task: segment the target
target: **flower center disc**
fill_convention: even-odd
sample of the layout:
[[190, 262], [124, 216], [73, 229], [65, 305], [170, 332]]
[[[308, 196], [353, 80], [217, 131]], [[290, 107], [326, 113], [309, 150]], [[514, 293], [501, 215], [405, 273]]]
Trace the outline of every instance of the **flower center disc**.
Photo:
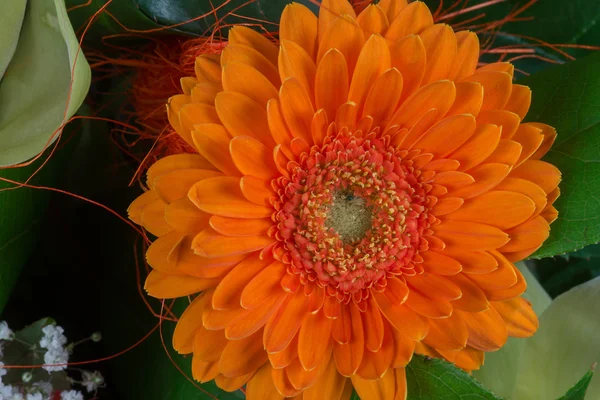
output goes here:
[[343, 302], [351, 297], [358, 302], [367, 295], [366, 290], [374, 286], [385, 287], [385, 276], [402, 274], [413, 275], [421, 271], [415, 268], [415, 256], [426, 241], [421, 238], [429, 227], [430, 221], [426, 210], [428, 186], [421, 183], [410, 159], [373, 135], [364, 138], [339, 135], [335, 139], [300, 156], [298, 163], [289, 163], [289, 178], [280, 178], [276, 184], [279, 188], [280, 201], [277, 206], [278, 234], [286, 251], [283, 260], [291, 266], [290, 272], [300, 276], [301, 281], [310, 281], [327, 288], [330, 295], [336, 295]]
[[368, 207], [364, 198], [358, 197], [349, 191], [337, 191], [333, 196], [333, 201], [329, 208], [329, 212], [327, 213], [326, 226], [334, 230], [339, 236], [345, 245], [351, 245], [356, 243], [363, 239], [372, 226], [372, 209]]

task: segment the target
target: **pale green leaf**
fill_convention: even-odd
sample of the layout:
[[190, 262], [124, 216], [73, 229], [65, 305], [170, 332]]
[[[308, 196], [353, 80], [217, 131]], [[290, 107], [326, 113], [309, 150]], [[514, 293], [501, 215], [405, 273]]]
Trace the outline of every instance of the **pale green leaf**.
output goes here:
[[26, 1], [22, 0], [4, 0], [0, 5], [0, 38], [3, 38], [0, 41], [0, 81], [9, 63], [13, 56], [16, 49], [25, 13], [26, 5]]
[[63, 0], [29, 0], [16, 51], [0, 84], [0, 166], [12, 165], [29, 159], [40, 153], [50, 143], [57, 138], [56, 133], [66, 120], [75, 113], [83, 101], [89, 88], [91, 77], [91, 72], [88, 64], [79, 48], [77, 39], [70, 24]]
[[[567, 392], [589, 370], [592, 365], [600, 360], [600, 319], [597, 314], [600, 307], [600, 278], [595, 278], [557, 297], [540, 317], [540, 327], [535, 335], [527, 341], [517, 373], [517, 379], [512, 400], [544, 399], [555, 399]], [[600, 379], [596, 376], [589, 386], [587, 399], [600, 399]]]

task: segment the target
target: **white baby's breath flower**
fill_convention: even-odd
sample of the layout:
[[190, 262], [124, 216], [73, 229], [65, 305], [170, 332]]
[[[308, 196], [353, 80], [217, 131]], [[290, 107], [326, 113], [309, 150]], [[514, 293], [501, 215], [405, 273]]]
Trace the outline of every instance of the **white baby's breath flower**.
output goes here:
[[[41, 331], [45, 334], [40, 341], [40, 347], [48, 349], [44, 356], [44, 364], [65, 364], [68, 362], [69, 354], [68, 350], [63, 347], [67, 342], [67, 338], [63, 335], [64, 331], [62, 327], [52, 324], [44, 327]], [[49, 372], [65, 370], [66, 365], [58, 366], [48, 366], [50, 365], [42, 367]]]
[[83, 400], [83, 395], [81, 392], [73, 390], [69, 390], [71, 391], [65, 391], [61, 392], [61, 400]]
[[8, 324], [4, 321], [0, 321], [0, 340], [6, 340], [10, 341], [14, 339], [14, 335], [13, 330], [9, 329]]
[[31, 394], [32, 393], [27, 394], [26, 399], [27, 400], [44, 400], [42, 393], [38, 392], [37, 393]]
[[82, 371], [82, 380], [81, 384], [85, 387], [88, 392], [92, 392], [97, 390], [104, 383], [104, 379], [100, 372], [98, 371], [91, 372], [87, 371]]
[[3, 399], [12, 399], [15, 394], [16, 394], [16, 389], [12, 387], [14, 386], [8, 385], [2, 385], [0, 382], [0, 398]]

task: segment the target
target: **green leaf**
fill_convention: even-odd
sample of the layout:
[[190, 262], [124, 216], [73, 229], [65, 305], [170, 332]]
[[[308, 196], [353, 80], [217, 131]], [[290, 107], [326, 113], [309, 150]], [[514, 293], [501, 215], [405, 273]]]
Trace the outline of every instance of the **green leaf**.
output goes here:
[[69, 117], [75, 113], [83, 101], [89, 88], [91, 76], [90, 68], [82, 53], [68, 18], [63, 0], [29, 0], [16, 51], [0, 84], [0, 166], [13, 165], [29, 159], [38, 154], [57, 137], [55, 133]]
[[0, 25], [0, 38], [3, 38], [0, 42], [0, 81], [8, 65], [13, 56], [16, 49], [25, 13], [26, 5], [26, 1], [18, 0], [6, 0], [0, 4], [0, 13], [3, 17], [2, 22]]
[[[540, 317], [539, 329], [533, 337], [527, 339], [520, 364], [516, 369], [517, 379], [514, 392], [510, 400], [556, 399], [568, 391], [590, 368], [594, 364], [600, 361], [600, 319], [598, 319], [598, 310], [600, 306], [600, 278], [596, 278], [570, 290], [556, 298]], [[600, 398], [600, 379], [593, 377], [588, 389], [589, 400]]]
[[553, 258], [546, 258], [535, 261], [536, 272], [541, 283], [551, 297], [555, 297], [578, 285], [583, 283], [600, 275], [600, 264], [596, 258], [589, 258], [571, 257], [568, 259], [564, 257], [555, 257]]
[[415, 355], [406, 368], [406, 373], [408, 389], [408, 400], [499, 400], [500, 398], [496, 396], [485, 388], [471, 376], [448, 362], [438, 359]]
[[586, 396], [586, 392], [592, 380], [595, 366], [594, 366], [591, 371], [587, 372], [567, 393], [558, 400], [584, 400]]
[[533, 257], [538, 258], [551, 256], [569, 252], [600, 241], [600, 151], [600, 73], [600, 53], [561, 66], [553, 67], [534, 76], [523, 79], [520, 83], [531, 87], [533, 94], [532, 105], [526, 120], [543, 122], [555, 127], [558, 133], [555, 144], [544, 159], [561, 170], [563, 176], [561, 184], [561, 195], [554, 205], [559, 210], [559, 219], [552, 224], [549, 238]]
[[567, 259], [574, 258], [580, 258], [589, 260], [593, 258], [600, 258], [600, 244], [594, 244], [584, 247], [584, 248], [568, 254], [564, 255]]

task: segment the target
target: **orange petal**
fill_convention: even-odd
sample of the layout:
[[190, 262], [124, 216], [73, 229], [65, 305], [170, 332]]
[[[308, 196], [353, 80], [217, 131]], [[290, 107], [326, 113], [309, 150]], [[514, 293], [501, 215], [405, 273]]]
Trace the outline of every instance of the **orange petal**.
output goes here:
[[466, 31], [461, 31], [456, 33], [457, 53], [452, 66], [448, 74], [448, 78], [457, 81], [459, 81], [473, 74], [477, 66], [479, 55], [480, 44], [477, 36], [474, 32]]
[[507, 178], [493, 189], [498, 190], [507, 191], [519, 193], [525, 195], [535, 203], [535, 211], [532, 215], [537, 215], [543, 210], [547, 203], [546, 193], [537, 185], [527, 180], [516, 178]]
[[240, 178], [224, 176], [214, 178], [206, 179], [194, 185], [188, 194], [189, 199], [199, 208], [204, 211], [216, 215], [237, 218], [265, 218], [269, 217], [273, 211], [271, 208], [262, 206], [248, 202], [243, 196], [240, 187]]
[[234, 164], [229, 152], [229, 144], [231, 137], [223, 126], [219, 124], [200, 124], [195, 126], [195, 130], [192, 133], [194, 143], [199, 152], [217, 168], [228, 176], [239, 176], [240, 174]]
[[286, 398], [290, 397], [294, 397], [302, 392], [300, 390], [295, 388], [290, 381], [288, 377], [285, 369], [272, 369], [272, 378], [276, 388], [278, 392]]
[[276, 99], [271, 99], [267, 104], [267, 118], [269, 127], [273, 140], [278, 144], [287, 144], [292, 140], [292, 135], [283, 116], [279, 101]]
[[401, 10], [405, 8], [408, 4], [407, 0], [380, 0], [377, 5], [385, 12], [389, 21], [392, 21], [399, 14]]
[[454, 362], [458, 367], [469, 371], [472, 370], [478, 370], [484, 362], [484, 357], [485, 353], [479, 350], [474, 349], [468, 346], [463, 349], [457, 353]]
[[320, 43], [327, 38], [327, 32], [331, 30], [331, 26], [341, 15], [348, 15], [349, 19], [353, 19], [356, 18], [356, 14], [352, 6], [348, 2], [347, 0], [323, 0], [320, 5], [320, 10], [318, 20], [318, 40]]
[[267, 231], [273, 224], [271, 220], [266, 218], [260, 219], [240, 219], [217, 216], [213, 215], [210, 219], [210, 225], [214, 230], [223, 235], [230, 236], [252, 236], [265, 234]]
[[[449, 117], [436, 124], [421, 137], [412, 147], [423, 152], [430, 153], [437, 157], [445, 157], [468, 140], [471, 135], [475, 132], [476, 122], [473, 116], [464, 114]], [[453, 140], [448, 140], [450, 136]]]
[[487, 71], [479, 72], [467, 78], [466, 81], [471, 82], [479, 82], [484, 88], [484, 98], [482, 106], [482, 111], [491, 110], [502, 110], [510, 98], [512, 86], [512, 76], [505, 72]]
[[269, 363], [265, 363], [254, 375], [248, 382], [246, 386], [246, 399], [251, 400], [263, 400], [267, 399], [272, 400], [283, 400], [285, 397], [278, 392], [274, 384], [272, 376], [272, 368]]
[[461, 289], [462, 297], [451, 302], [456, 311], [457, 309], [469, 312], [478, 312], [486, 310], [490, 307], [485, 294], [478, 286], [465, 276], [465, 274], [460, 273], [455, 275], [446, 277]]
[[342, 304], [340, 315], [333, 322], [331, 333], [334, 340], [341, 344], [348, 344], [351, 338], [352, 328], [352, 323], [350, 310], [348, 306]]
[[222, 374], [227, 377], [232, 377], [245, 375], [257, 370], [269, 360], [263, 348], [260, 338], [263, 332], [259, 331], [254, 334], [246, 338], [238, 340], [229, 340], [221, 356], [219, 363], [219, 369]]
[[395, 349], [394, 338], [392, 334], [391, 328], [388, 324], [384, 324], [384, 336], [381, 348], [376, 353], [369, 350], [365, 350], [361, 364], [357, 371], [357, 375], [364, 379], [380, 379], [387, 373], [395, 354]]
[[298, 358], [298, 335], [295, 335], [291, 342], [285, 349], [280, 352], [276, 353], [267, 353], [272, 366], [276, 369], [281, 369], [289, 366], [292, 362]]
[[310, 57], [314, 59], [316, 55], [317, 43], [317, 18], [313, 12], [303, 5], [298, 3], [291, 3], [285, 7], [281, 16], [279, 30], [279, 37], [281, 41], [288, 40], [296, 43], [303, 48]]
[[301, 84], [297, 79], [292, 77], [285, 80], [280, 89], [280, 95], [281, 109], [286, 122], [293, 136], [304, 139], [307, 143], [311, 143], [311, 124], [314, 113], [315, 112], [311, 101]]
[[446, 197], [440, 199], [435, 205], [432, 210], [435, 216], [441, 216], [447, 214], [456, 210], [461, 207], [464, 202], [463, 198], [451, 197]]
[[274, 145], [269, 129], [266, 114], [266, 109], [250, 98], [240, 93], [228, 91], [229, 92], [220, 92], [215, 99], [216, 110], [223, 124], [233, 136], [249, 136], [254, 138], [267, 146]]
[[514, 66], [509, 62], [494, 62], [485, 65], [477, 69], [474, 73], [485, 72], [502, 72], [506, 73], [512, 77], [514, 76]]
[[193, 294], [214, 287], [218, 283], [219, 279], [204, 279], [185, 276], [172, 275], [164, 274], [153, 269], [147, 277], [144, 288], [151, 296], [164, 299], [181, 297]]
[[241, 262], [226, 275], [221, 281], [215, 290], [212, 300], [212, 307], [217, 310], [222, 310], [240, 307], [240, 300], [242, 291], [250, 281], [268, 266], [272, 262], [269, 260], [262, 260], [256, 255], [251, 255]]
[[514, 141], [518, 142], [522, 147], [522, 151], [518, 160], [515, 164], [515, 168], [523, 162], [531, 157], [539, 148], [544, 140], [544, 136], [541, 130], [531, 124], [526, 123], [520, 125], [512, 139]]
[[218, 233], [211, 228], [207, 228], [195, 236], [192, 243], [192, 247], [195, 253], [203, 257], [210, 258], [224, 257], [229, 256], [245, 254], [260, 250], [274, 242], [274, 240], [265, 235], [257, 236], [232, 237], [228, 236], [224, 236]]
[[276, 261], [265, 267], [246, 285], [241, 294], [240, 303], [244, 308], [249, 309], [256, 307], [265, 301], [270, 297], [278, 294], [283, 290], [280, 283], [286, 273], [286, 269], [284, 264], [278, 261]]
[[513, 85], [511, 95], [507, 103], [505, 104], [504, 109], [508, 111], [513, 112], [518, 115], [523, 120], [528, 111], [531, 103], [531, 90], [529, 87], [521, 85]]
[[454, 102], [456, 91], [453, 81], [438, 81], [430, 84], [419, 89], [404, 102], [394, 114], [387, 126], [397, 125], [402, 128], [406, 127], [410, 128], [414, 126], [420, 118], [432, 109], [436, 109], [435, 120], [440, 120], [448, 111]]
[[532, 307], [530, 302], [520, 297], [517, 297], [513, 299], [501, 302], [493, 302], [492, 305], [505, 322], [507, 327], [507, 331], [509, 336], [524, 338], [532, 336], [535, 333], [539, 326], [539, 322], [536, 314]]
[[338, 109], [336, 114], [335, 123], [338, 128], [346, 128], [350, 131], [354, 131], [358, 113], [358, 105], [354, 102], [349, 101], [341, 105]]
[[[456, 84], [456, 98], [452, 107], [448, 112], [448, 115], [471, 114], [469, 115], [477, 116], [483, 103], [484, 92], [482, 85], [476, 82], [461, 82]], [[480, 126], [479, 118], [477, 121]]]
[[276, 98], [278, 94], [274, 85], [262, 74], [254, 68], [246, 64], [239, 62], [231, 62], [223, 66], [223, 87], [225, 91], [231, 91], [240, 93], [252, 99], [260, 105], [264, 107], [271, 98]]
[[[372, 35], [366, 42], [360, 52], [351, 82], [348, 96], [348, 100], [354, 102], [361, 108], [373, 84], [382, 73], [391, 67], [390, 50], [384, 38], [378, 35]], [[377, 59], [377, 63], [372, 61]]]
[[188, 143], [193, 144], [192, 133], [195, 129], [195, 125], [200, 124], [216, 124], [221, 123], [213, 105], [209, 105], [198, 103], [191, 103], [182, 106], [179, 116], [180, 118], [182, 129], [185, 133], [185, 138]]
[[385, 34], [389, 26], [388, 19], [384, 10], [377, 5], [371, 4], [357, 16], [357, 21], [364, 32], [366, 37], [369, 37], [374, 34], [381, 35]]
[[474, 133], [466, 143], [448, 157], [460, 161], [460, 170], [466, 171], [487, 159], [495, 151], [500, 140], [501, 132], [501, 128], [497, 126], [485, 124], [477, 127]]
[[180, 233], [195, 233], [200, 231], [207, 227], [210, 215], [200, 210], [186, 197], [177, 200], [169, 204], [165, 209], [165, 214], [164, 216], [167, 223]]
[[303, 88], [305, 92], [311, 100], [314, 100], [314, 89], [316, 70], [315, 64], [311, 56], [298, 44], [292, 41], [282, 40], [280, 45], [279, 62], [279, 71], [282, 82], [289, 78], [296, 78]]
[[184, 77], [180, 79], [180, 85], [184, 94], [190, 96], [193, 88], [199, 83], [197, 79], [194, 77]]
[[481, 223], [496, 227], [505, 230], [513, 227], [522, 223], [532, 216], [536, 208], [535, 203], [528, 197], [520, 193], [509, 191], [493, 190], [472, 199], [467, 200], [459, 210], [449, 214], [445, 217], [447, 220], [468, 221]]
[[426, 59], [427, 57], [426, 69], [422, 84], [425, 84], [448, 78], [449, 73], [457, 53], [457, 42], [455, 34], [450, 26], [445, 24], [436, 24], [425, 29], [420, 35], [426, 50]]
[[324, 54], [317, 68], [315, 88], [315, 99], [317, 109], [324, 109], [328, 118], [333, 120], [340, 105], [346, 102], [349, 88], [349, 80], [348, 69], [344, 55], [339, 50], [332, 48]]
[[[384, 72], [374, 83], [366, 98], [362, 116], [372, 116], [375, 126], [385, 126], [395, 110], [401, 98], [403, 81], [402, 75], [397, 69], [393, 68]], [[380, 106], [383, 104], [387, 105], [384, 107]]]
[[433, 251], [429, 251], [422, 253], [423, 263], [423, 269], [427, 272], [435, 274], [444, 275], [453, 275], [459, 273], [462, 269], [461, 264], [454, 259], [446, 255]]
[[274, 194], [272, 187], [270, 186], [270, 182], [251, 176], [243, 176], [240, 181], [240, 189], [245, 199], [257, 205], [268, 206], [271, 204], [269, 200]]
[[418, 35], [409, 35], [397, 41], [390, 45], [391, 65], [400, 71], [403, 77], [403, 90], [401, 98], [401, 103], [411, 95], [420, 87], [425, 73], [426, 59], [426, 51], [423, 43], [421, 39]]
[[[482, 290], [486, 293], [486, 297], [491, 301], [502, 301], [512, 299], [519, 296], [523, 294], [527, 288], [527, 284], [525, 279], [521, 272], [516, 268], [514, 270], [517, 280], [515, 284], [509, 287], [501, 289], [489, 289], [482, 287]], [[507, 257], [506, 261], [510, 261]]]
[[167, 113], [168, 119], [170, 124], [175, 130], [187, 143], [191, 144], [191, 137], [188, 130], [184, 129], [181, 123], [179, 114], [182, 107], [190, 103], [191, 101], [191, 97], [187, 95], [176, 95], [169, 98], [167, 104]]
[[499, 184], [510, 172], [510, 166], [496, 163], [491, 163], [487, 164], [482, 164], [470, 170], [469, 174], [475, 179], [475, 183], [452, 191], [448, 194], [450, 195], [466, 199], [474, 197], [486, 192]]
[[485, 273], [490, 272], [496, 269], [498, 265], [498, 261], [493, 256], [487, 252], [475, 251], [465, 248], [454, 247], [452, 248], [445, 249], [443, 253], [449, 257], [453, 258], [461, 264], [463, 272], [471, 273]]
[[317, 367], [321, 362], [326, 354], [327, 350], [331, 348], [331, 342], [332, 320], [326, 317], [322, 311], [317, 313], [308, 315], [300, 327], [298, 338], [298, 354], [300, 363], [305, 370], [311, 370]]
[[516, 252], [539, 247], [549, 236], [549, 232], [550, 228], [548, 223], [542, 216], [538, 216], [530, 220], [507, 231], [510, 237], [510, 241], [499, 250], [503, 252]]
[[324, 399], [339, 400], [347, 400], [342, 397], [346, 384], [347, 379], [340, 375], [335, 364], [334, 358], [332, 357], [323, 373], [312, 386], [306, 389], [303, 393], [303, 400], [320, 400]]
[[140, 221], [142, 226], [151, 233], [156, 236], [162, 236], [174, 230], [167, 222], [165, 218], [165, 212], [167, 204], [157, 197], [145, 205], [141, 211]]
[[147, 182], [150, 187], [152, 182], [160, 175], [167, 172], [182, 169], [214, 169], [214, 166], [204, 157], [198, 154], [178, 154], [176, 155], [172, 155], [162, 158], [153, 164], [147, 171]]
[[221, 64], [226, 65], [232, 62], [240, 62], [248, 65], [256, 69], [270, 81], [275, 87], [279, 86], [281, 82], [277, 68], [277, 58], [273, 61], [266, 57], [266, 54], [259, 51], [249, 46], [240, 44], [230, 44], [224, 48], [221, 54]]
[[434, 181], [435, 183], [444, 187], [449, 191], [455, 190], [464, 187], [468, 187], [475, 182], [473, 177], [469, 174], [463, 172], [457, 171], [442, 171], [444, 172], [437, 173], [434, 177]]
[[179, 354], [187, 354], [192, 352], [194, 347], [194, 339], [196, 332], [202, 325], [201, 315], [210, 297], [200, 294], [189, 304], [179, 319], [175, 328], [173, 335], [173, 347]]
[[[316, 62], [320, 63], [324, 56], [329, 50], [334, 48], [341, 52], [344, 56], [348, 67], [350, 77], [353, 73], [360, 52], [365, 42], [365, 36], [362, 30], [354, 18], [353, 19], [349, 13], [345, 13], [336, 18], [329, 25], [327, 30], [321, 37], [321, 28], [319, 28], [320, 43]], [[321, 26], [321, 16], [330, 15], [331, 17], [331, 12], [321, 12], [319, 18], [319, 26]], [[334, 0], [336, 1], [348, 4], [346, 0]], [[321, 3], [321, 10], [327, 10]]]
[[436, 236], [443, 240], [448, 246], [455, 247], [466, 247], [476, 251], [482, 251], [495, 249], [500, 247], [507, 243], [509, 239], [508, 235], [499, 229], [489, 225], [474, 222], [445, 220], [444, 222], [435, 228]]
[[195, 380], [202, 383], [210, 381], [214, 379], [219, 373], [219, 367], [217, 362], [206, 362], [194, 357], [192, 360], [192, 375]]
[[372, 297], [369, 297], [366, 311], [361, 313], [362, 319], [362, 325], [364, 329], [364, 335], [365, 345], [367, 349], [374, 352], [379, 350], [382, 345], [384, 333], [384, 322], [379, 308]]
[[489, 124], [500, 126], [502, 129], [502, 139], [510, 139], [516, 132], [521, 121], [517, 114], [503, 110], [491, 110], [489, 111], [482, 111], [477, 116], [478, 125]]
[[283, 304], [275, 314], [269, 320], [266, 325], [263, 337], [264, 348], [270, 353], [275, 353], [281, 351], [288, 346], [300, 327], [308, 306], [308, 299], [301, 290], [287, 297]]
[[429, 331], [427, 335], [424, 339], [424, 343], [436, 349], [445, 350], [459, 350], [465, 347], [468, 339], [468, 330], [462, 318], [459, 313], [454, 313], [447, 318], [429, 320]]
[[361, 399], [378, 400], [405, 400], [407, 395], [407, 386], [404, 368], [395, 368], [397, 369], [390, 370], [381, 378], [376, 380], [364, 379], [357, 375], [352, 376], [352, 382], [355, 389]]
[[252, 48], [267, 58], [273, 65], [277, 65], [278, 52], [279, 50], [275, 44], [264, 35], [248, 27], [240, 25], [233, 25], [229, 31], [228, 36], [230, 45], [244, 45]]
[[511, 171], [510, 177], [526, 179], [538, 185], [547, 193], [549, 193], [557, 187], [561, 177], [560, 171], [554, 166], [545, 162], [537, 160], [527, 160], [517, 168]]
[[433, 18], [427, 6], [422, 2], [414, 2], [403, 8], [390, 23], [390, 27], [387, 31], [385, 36], [389, 41], [394, 42], [408, 35], [420, 33], [427, 28], [433, 25]]
[[544, 136], [544, 140], [535, 153], [529, 157], [529, 159], [538, 160], [541, 158], [549, 151], [557, 136], [556, 131], [553, 127], [542, 123], [537, 123], [533, 122], [527, 124], [542, 130], [542, 135]]
[[416, 342], [393, 327], [390, 327], [393, 337], [394, 335], [395, 353], [391, 363], [391, 368], [398, 368], [406, 366], [410, 361], [415, 351]]
[[327, 114], [325, 109], [321, 109], [316, 112], [313, 118], [311, 125], [311, 132], [313, 143], [319, 146], [323, 144], [323, 140], [326, 136], [329, 125]]
[[311, 370], [305, 370], [298, 359], [294, 360], [289, 366], [284, 369], [288, 378], [293, 387], [298, 390], [303, 390], [313, 385], [317, 379], [323, 373], [327, 366], [331, 357], [331, 352], [329, 352], [327, 359], [321, 364], [318, 367]]
[[213, 84], [206, 82], [202, 82], [204, 83], [199, 83], [194, 86], [191, 91], [191, 101], [194, 103], [202, 103], [210, 105], [213, 105], [216, 95], [221, 89]]
[[459, 287], [455, 285], [449, 280], [443, 276], [429, 273], [424, 273], [419, 275], [409, 276], [406, 277], [407, 283], [411, 286], [432, 299], [451, 300], [455, 300], [461, 297], [461, 292]]
[[[214, 331], [205, 329], [202, 325], [195, 332], [193, 340], [193, 346], [194, 356], [200, 360], [205, 361], [218, 361], [228, 341], [225, 337], [222, 330], [218, 330]], [[200, 324], [202, 324], [201, 314], [196, 316], [200, 320]]]
[[238, 390], [244, 386], [255, 373], [250, 374], [238, 377], [229, 378], [222, 376], [224, 375], [219, 375], [215, 378], [215, 382], [218, 387], [227, 392], [234, 392]]
[[334, 354], [335, 362], [340, 373], [345, 376], [352, 376], [357, 370], [361, 363], [365, 349], [364, 337], [364, 333], [359, 309], [353, 304], [353, 303], [349, 303], [351, 318], [351, 339], [347, 344], [334, 343]]
[[144, 208], [155, 201], [159, 199], [157, 193], [151, 190], [144, 193], [135, 199], [127, 209], [129, 219], [130, 219], [137, 224], [141, 225], [142, 223], [141, 217]]
[[272, 151], [266, 147], [259, 141], [249, 136], [237, 136], [230, 141], [229, 148], [232, 160], [239, 171], [246, 175], [251, 175], [266, 180], [274, 178], [276, 174], [276, 168], [272, 156]]
[[201, 82], [208, 82], [212, 84], [221, 87], [221, 66], [218, 60], [213, 57], [209, 55], [201, 55], [195, 59], [195, 72], [197, 79]]
[[472, 281], [485, 291], [488, 290], [503, 289], [508, 288], [517, 283], [517, 278], [516, 269], [512, 263], [511, 263], [501, 254], [495, 251], [491, 252], [498, 262], [498, 268], [488, 273], [480, 274], [467, 275]]
[[512, 166], [516, 164], [518, 160], [523, 149], [520, 144], [512, 140], [504, 139], [500, 139], [496, 148], [494, 151], [486, 160], [487, 163], [495, 163], [504, 164], [508, 166]]
[[393, 305], [382, 293], [371, 291], [377, 304], [381, 311], [393, 327], [415, 340], [422, 340], [428, 332], [428, 324], [427, 319], [421, 316], [413, 311], [405, 305]]
[[153, 186], [161, 199], [167, 203], [170, 203], [182, 198], [186, 197], [191, 187], [196, 183], [202, 180], [223, 175], [219, 172], [211, 170], [193, 169], [178, 169], [180, 170], [169, 171], [157, 176], [153, 182]]
[[437, 299], [432, 299], [425, 296], [415, 290], [411, 290], [407, 299], [406, 304], [409, 307], [414, 311], [425, 317], [434, 318], [445, 318], [451, 315], [453, 310], [451, 304], [447, 300]]
[[507, 337], [507, 330], [504, 322], [498, 313], [494, 308], [491, 307], [487, 310], [475, 313], [468, 313], [457, 310], [456, 312], [460, 314], [465, 322], [469, 334], [468, 345], [476, 349], [484, 351], [494, 351], [499, 349], [506, 343]]
[[211, 330], [222, 330], [229, 326], [233, 320], [245, 314], [247, 311], [240, 307], [226, 310], [215, 310], [211, 308], [207, 308], [202, 315], [203, 324], [206, 329]]

